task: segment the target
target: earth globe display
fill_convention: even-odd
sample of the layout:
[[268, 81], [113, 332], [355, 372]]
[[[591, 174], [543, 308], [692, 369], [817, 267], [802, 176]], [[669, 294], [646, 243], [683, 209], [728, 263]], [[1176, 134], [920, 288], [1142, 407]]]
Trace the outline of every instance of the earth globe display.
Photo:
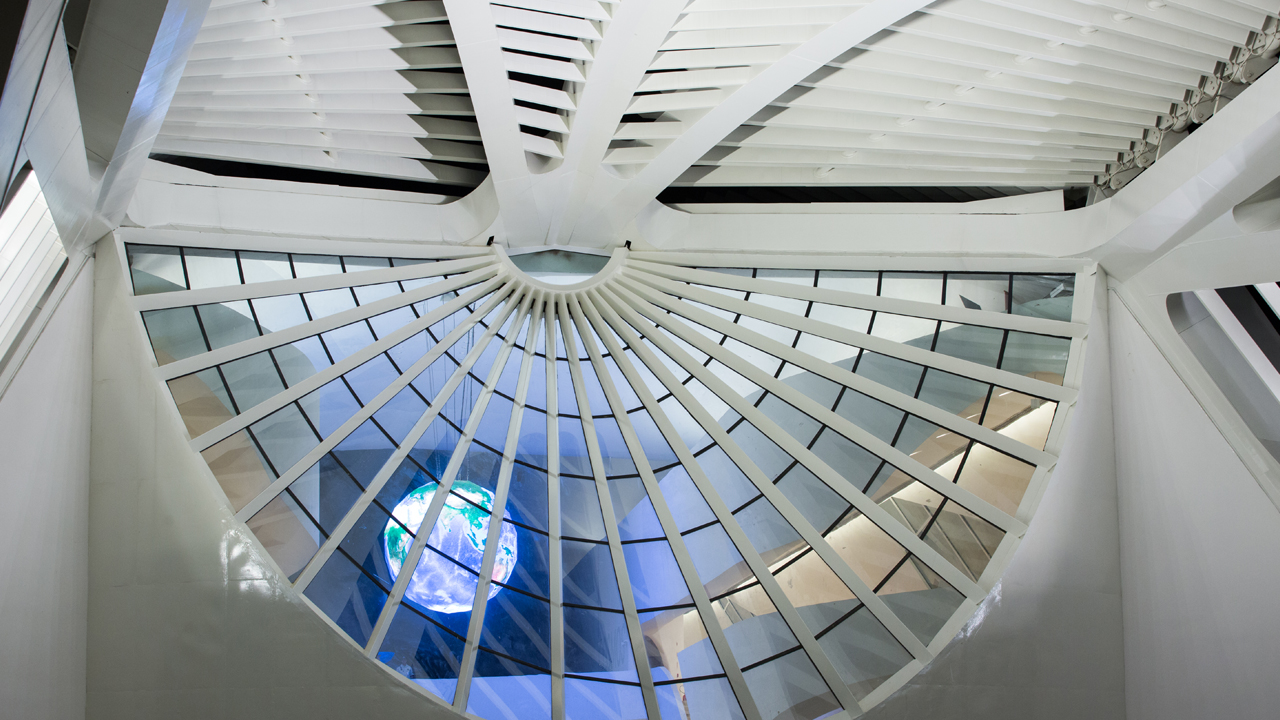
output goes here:
[[[489, 525], [489, 514], [494, 504], [494, 497], [488, 490], [467, 481], [456, 481], [452, 487], [453, 493], [448, 496], [428, 540], [430, 545], [478, 573], [481, 569]], [[425, 548], [405, 590], [405, 598], [425, 608], [443, 613], [471, 611], [477, 589], [477, 576], [429, 549]], [[434, 481], [412, 491], [399, 502], [393, 512], [395, 520], [388, 520], [384, 532], [385, 557], [393, 580], [397, 578], [414, 539], [404, 528], [419, 528], [439, 486]], [[500, 533], [491, 579], [500, 584], [508, 581], [517, 561], [517, 540], [515, 527], [505, 522]], [[493, 599], [502, 589], [499, 585], [490, 584], [487, 599]]]

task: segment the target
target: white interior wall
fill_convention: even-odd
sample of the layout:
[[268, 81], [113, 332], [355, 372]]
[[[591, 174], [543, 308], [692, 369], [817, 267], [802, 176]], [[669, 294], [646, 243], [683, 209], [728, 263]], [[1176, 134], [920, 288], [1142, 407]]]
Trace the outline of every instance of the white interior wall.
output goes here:
[[87, 268], [74, 282], [0, 401], [0, 555], [0, 716], [28, 720], [71, 720], [85, 717], [85, 646], [88, 568], [87, 541], [92, 332], [93, 272]]
[[1126, 717], [1118, 513], [1112, 425], [1111, 390], [1105, 289], [1096, 294], [1081, 389], [1060, 458], [1034, 518], [1003, 579], [975, 617], [924, 671], [908, 682], [904, 688], [865, 716], [870, 720], [905, 720], [917, 718], [1056, 719], [1120, 720]]
[[1275, 560], [1280, 541], [1280, 514], [1220, 432], [1124, 304], [1113, 293], [1110, 305], [1113, 407], [1119, 484], [1126, 700], [1130, 720], [1274, 717], [1280, 702], [1280, 683], [1275, 682], [1280, 652], [1280, 563]]
[[99, 242], [94, 307], [92, 470], [90, 476], [89, 532], [90, 550], [87, 692], [89, 720], [191, 717], [208, 718], [270, 717], [274, 720], [371, 717], [454, 718], [450, 712], [419, 695], [379, 665], [367, 659], [302, 602], [278, 574], [249, 530], [236, 520], [223, 494], [201, 457], [192, 451], [175, 406], [157, 377], [113, 239]]

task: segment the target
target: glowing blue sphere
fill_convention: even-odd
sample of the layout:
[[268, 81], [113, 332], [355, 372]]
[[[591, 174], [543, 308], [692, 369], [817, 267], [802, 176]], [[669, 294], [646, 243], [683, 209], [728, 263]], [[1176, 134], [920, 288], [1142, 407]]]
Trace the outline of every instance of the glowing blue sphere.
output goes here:
[[[481, 570], [489, 523], [489, 514], [481, 510], [492, 511], [495, 497], [488, 490], [467, 481], [455, 481], [442, 509], [439, 518], [428, 539], [430, 545], [477, 573]], [[425, 608], [443, 613], [471, 611], [478, 586], [478, 576], [429, 549], [425, 549], [407, 586], [405, 598]], [[395, 520], [388, 520], [384, 532], [385, 557], [393, 580], [397, 577], [414, 539], [403, 527], [417, 528], [421, 525], [437, 488], [437, 483], [430, 483], [411, 492], [400, 501], [393, 511]], [[517, 559], [517, 537], [513, 525], [503, 523], [491, 579], [504, 584], [510, 577]], [[490, 583], [487, 599], [493, 599], [503, 588]]]

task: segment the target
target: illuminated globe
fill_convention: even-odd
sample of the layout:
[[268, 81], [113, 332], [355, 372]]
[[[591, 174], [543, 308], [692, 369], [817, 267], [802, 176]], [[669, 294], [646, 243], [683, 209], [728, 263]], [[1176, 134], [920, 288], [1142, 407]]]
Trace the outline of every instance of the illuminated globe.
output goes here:
[[[488, 490], [466, 481], [457, 481], [452, 485], [453, 493], [448, 496], [428, 540], [428, 544], [458, 561], [454, 562], [425, 548], [405, 592], [405, 598], [425, 608], [444, 613], [471, 611], [479, 578], [459, 565], [465, 566], [478, 573], [481, 568], [489, 524], [489, 511], [493, 509], [494, 497]], [[384, 532], [385, 556], [393, 581], [398, 575], [414, 539], [403, 527], [417, 528], [421, 525], [438, 486], [433, 482], [412, 491], [398, 503], [393, 512], [396, 521], [388, 520]], [[517, 560], [517, 540], [514, 526], [503, 523], [491, 578], [503, 584], [509, 579]], [[503, 588], [490, 584], [487, 599], [495, 597]]]

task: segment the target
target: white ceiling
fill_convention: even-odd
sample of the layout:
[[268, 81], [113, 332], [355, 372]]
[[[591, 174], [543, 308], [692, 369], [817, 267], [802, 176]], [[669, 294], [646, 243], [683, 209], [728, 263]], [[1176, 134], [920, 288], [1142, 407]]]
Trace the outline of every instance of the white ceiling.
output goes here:
[[501, 4], [459, 0], [266, 0], [214, 0], [154, 151], [442, 183], [466, 193], [490, 172], [507, 229], [528, 242], [565, 242], [578, 235], [614, 233], [670, 185], [935, 186], [1089, 186], [1180, 101], [1280, 10], [1280, 0], [790, 0], [508, 0]]

